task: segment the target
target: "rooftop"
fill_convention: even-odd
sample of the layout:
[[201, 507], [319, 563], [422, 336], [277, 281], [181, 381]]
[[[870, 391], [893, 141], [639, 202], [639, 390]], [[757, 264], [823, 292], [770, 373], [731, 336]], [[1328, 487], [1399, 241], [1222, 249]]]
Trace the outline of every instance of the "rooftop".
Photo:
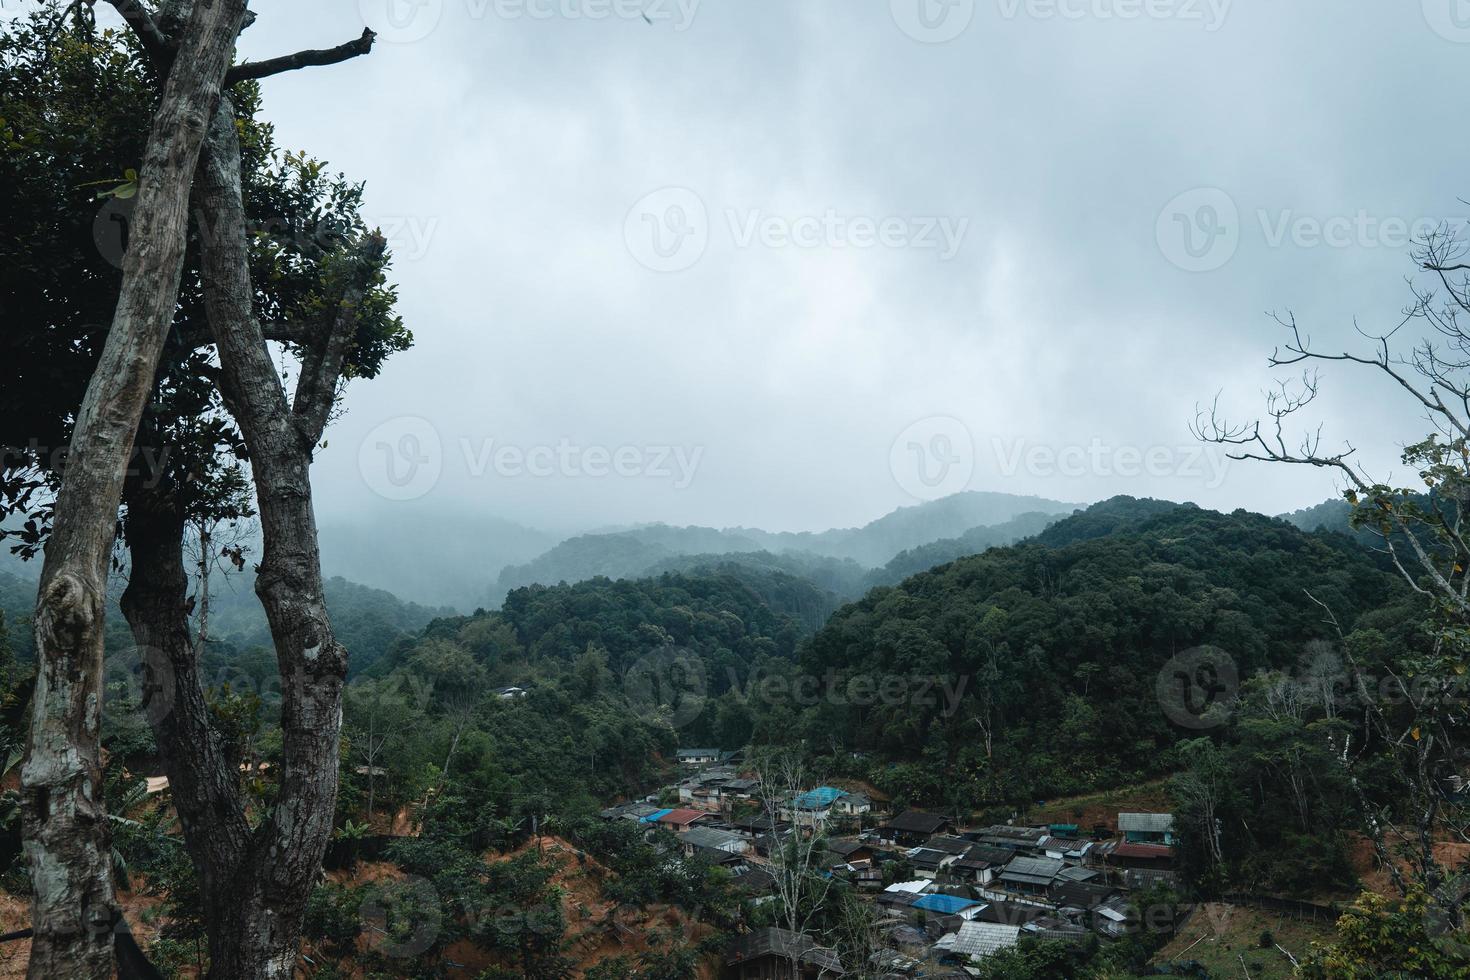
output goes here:
[[908, 833], [933, 834], [937, 832], [948, 823], [948, 817], [916, 810], [908, 810], [893, 817], [884, 824], [883, 828]]
[[726, 962], [731, 965], [771, 955], [816, 966], [830, 975], [841, 975], [845, 973], [837, 956], [833, 951], [820, 947], [807, 936], [777, 928], [763, 928], [738, 937], [733, 941], [727, 951]]
[[976, 900], [943, 894], [927, 894], [921, 896], [913, 902], [913, 907], [944, 914], [959, 914], [965, 910], [984, 904]]
[[1118, 828], [1121, 833], [1165, 833], [1172, 832], [1174, 824], [1173, 813], [1118, 813]]
[[845, 791], [829, 786], [821, 786], [796, 796], [792, 801], [792, 806], [798, 809], [813, 810], [827, 809], [839, 798], [846, 795]]
[[957, 954], [973, 957], [984, 957], [1016, 944], [1020, 933], [1020, 926], [978, 921], [969, 921], [962, 924], [958, 932], [947, 935], [936, 944], [936, 948]]

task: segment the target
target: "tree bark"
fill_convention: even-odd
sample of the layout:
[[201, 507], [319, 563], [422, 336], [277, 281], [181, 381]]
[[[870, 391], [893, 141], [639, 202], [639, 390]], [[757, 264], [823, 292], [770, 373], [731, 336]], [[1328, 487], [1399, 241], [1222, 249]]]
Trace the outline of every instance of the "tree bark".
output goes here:
[[212, 962], [222, 962], [234, 953], [239, 943], [228, 928], [234, 916], [230, 908], [240, 900], [235, 873], [250, 844], [251, 831], [245, 816], [239, 778], [210, 719], [186, 605], [188, 577], [183, 558], [185, 519], [178, 497], [170, 488], [132, 484], [126, 496], [131, 573], [120, 603], [144, 658], [146, 673], [144, 708], [160, 750], [189, 853], [198, 874]]
[[25, 847], [34, 890], [30, 978], [110, 977], [114, 968], [112, 930], [117, 915], [111, 879], [109, 836], [102, 789], [99, 745], [103, 657], [103, 616], [107, 571], [127, 464], [167, 330], [174, 314], [184, 258], [189, 190], [200, 148], [243, 19], [246, 0], [215, 0], [197, 3], [182, 37], [179, 65], [166, 82], [146, 143], [119, 299], [109, 335], [77, 416], [43, 568], [35, 615], [38, 670], [22, 783]]
[[211, 977], [288, 978], [292, 975], [305, 905], [317, 877], [332, 827], [338, 784], [339, 744], [347, 654], [334, 635], [325, 604], [309, 471], [314, 448], [329, 417], [356, 321], [356, 305], [380, 268], [386, 245], [379, 236], [370, 236], [340, 272], [340, 293], [303, 359], [294, 405], [288, 402], [254, 313], [241, 189], [240, 152], [231, 105], [225, 99], [212, 122], [196, 183], [196, 203], [213, 232], [200, 243], [206, 312], [220, 352], [222, 393], [248, 445], [263, 537], [263, 554], [255, 586], [268, 618], [282, 682], [283, 765], [276, 807], [256, 832], [232, 879], [234, 905], [224, 931], [239, 939], [229, 956], [212, 954]]

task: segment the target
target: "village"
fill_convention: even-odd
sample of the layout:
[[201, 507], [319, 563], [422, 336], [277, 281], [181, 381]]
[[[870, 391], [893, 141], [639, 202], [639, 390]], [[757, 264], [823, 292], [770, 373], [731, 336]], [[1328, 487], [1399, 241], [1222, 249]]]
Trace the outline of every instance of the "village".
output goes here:
[[[967, 977], [974, 964], [1029, 937], [1083, 945], [1122, 938], [1141, 929], [1172, 932], [1178, 912], [1172, 902], [1149, 906], [1138, 901], [1138, 892], [1175, 884], [1173, 814], [1152, 812], [1118, 812], [1114, 824], [970, 825], [939, 813], [894, 808], [861, 790], [819, 785], [777, 792], [735, 753], [709, 748], [678, 749], [679, 781], [644, 799], [604, 809], [602, 819], [631, 821], [647, 828], [647, 838], [685, 857], [703, 859], [726, 869], [754, 905], [790, 898], [779, 881], [808, 873], [829, 884], [843, 882], [872, 904], [867, 973], [890, 977]], [[796, 963], [803, 978], [836, 977], [856, 971], [835, 952], [790, 929], [768, 926], [737, 937], [725, 953], [723, 976], [736, 980], [791, 977]]]

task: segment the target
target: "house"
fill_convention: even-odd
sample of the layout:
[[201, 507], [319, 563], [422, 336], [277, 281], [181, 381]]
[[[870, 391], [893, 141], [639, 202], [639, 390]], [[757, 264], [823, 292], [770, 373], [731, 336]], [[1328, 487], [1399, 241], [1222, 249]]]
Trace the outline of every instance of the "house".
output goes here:
[[872, 812], [874, 805], [870, 797], [863, 793], [846, 793], [835, 801], [832, 809], [838, 814], [851, 817], [858, 816]]
[[1174, 818], [1172, 813], [1119, 813], [1118, 828], [1128, 842], [1133, 843], [1159, 844], [1172, 845], [1174, 841]]
[[845, 791], [829, 786], [821, 786], [796, 796], [781, 807], [781, 817], [801, 826], [816, 827], [823, 825], [829, 817], [834, 803], [845, 795]]
[[950, 873], [961, 880], [970, 881], [983, 886], [989, 884], [993, 879], [1015, 855], [1013, 851], [988, 845], [977, 844], [972, 846], [950, 866]]
[[1039, 940], [1065, 942], [1077, 946], [1086, 945], [1091, 938], [1091, 931], [1084, 925], [1070, 921], [1059, 916], [1051, 915], [1031, 922], [1022, 927], [1022, 934]]
[[1049, 893], [1050, 900], [1061, 909], [1073, 909], [1089, 913], [1115, 896], [1118, 890], [1114, 887], [1101, 883], [1068, 881], [1058, 878], [1054, 883]]
[[915, 810], [908, 810], [891, 818], [878, 828], [879, 838], [886, 843], [903, 845], [912, 847], [924, 843], [929, 837], [947, 830], [950, 822], [947, 817]]
[[958, 859], [958, 855], [949, 854], [943, 851], [926, 847], [919, 847], [906, 852], [906, 856], [914, 868], [914, 873], [922, 877], [931, 879], [935, 878]]
[[712, 828], [695, 826], [678, 834], [678, 838], [684, 846], [686, 857], [693, 857], [698, 849], [706, 849], [733, 855], [744, 855], [750, 846], [748, 841], [736, 834]]
[[1046, 836], [1039, 841], [1038, 850], [1047, 857], [1061, 859], [1080, 861], [1084, 859], [1092, 847], [1094, 842], [1077, 838], [1067, 838], [1055, 836]]
[[947, 959], [951, 957], [960, 960], [979, 960], [1017, 944], [1021, 930], [1020, 926], [974, 920], [963, 923], [957, 932], [946, 935], [935, 944], [934, 950]]
[[659, 812], [661, 808], [649, 804], [633, 802], [621, 804], [600, 811], [600, 818], [610, 821], [621, 819], [639, 821], [643, 818]]
[[907, 882], [897, 882], [884, 889], [886, 894], [905, 893], [917, 895], [932, 891], [934, 883], [930, 880], [916, 880]]
[[692, 766], [711, 765], [722, 760], [724, 754], [722, 750], [715, 748], [681, 748], [676, 751], [676, 759], [681, 765]]
[[650, 821], [677, 831], [682, 831], [687, 829], [696, 822], [710, 816], [706, 812], [685, 808], [664, 811]]
[[733, 887], [745, 894], [756, 897], [769, 896], [776, 891], [776, 881], [774, 875], [764, 868], [748, 865], [742, 868], [733, 869], [731, 879]]
[[1039, 828], [1018, 827], [1007, 825], [993, 825], [964, 835], [969, 839], [976, 842], [998, 847], [1003, 847], [1016, 852], [1037, 851], [1042, 840], [1049, 835], [1047, 830]]
[[1046, 910], [1033, 905], [1017, 901], [995, 900], [984, 906], [974, 917], [978, 920], [1021, 927], [1048, 914]]
[[1094, 929], [1106, 938], [1118, 939], [1127, 936], [1133, 929], [1132, 914], [1126, 898], [1122, 896], [1115, 896], [1094, 909]]
[[856, 840], [835, 838], [828, 841], [827, 849], [834, 858], [834, 863], [849, 864], [862, 861], [871, 861], [873, 854], [873, 850], [869, 844]]
[[742, 778], [735, 778], [725, 782], [721, 789], [721, 799], [733, 799], [744, 800], [753, 798], [759, 788], [759, 780]]
[[1165, 845], [1123, 842], [1099, 845], [1098, 850], [1105, 865], [1116, 868], [1166, 872], [1173, 868], [1173, 849]]
[[913, 906], [920, 896], [911, 892], [901, 891], [884, 890], [875, 897], [874, 904], [885, 911], [891, 917], [901, 918], [910, 913]]
[[913, 903], [912, 908], [943, 915], [957, 915], [966, 920], [974, 918], [983, 908], [985, 903], [972, 899], [944, 894], [933, 893], [919, 896]]
[[999, 876], [998, 881], [1001, 888], [1020, 895], [1032, 897], [1045, 897], [1064, 866], [1062, 861], [1054, 859], [1017, 856], [1011, 860]]
[[821, 947], [804, 935], [777, 928], [763, 928], [736, 938], [726, 950], [724, 976], [729, 980], [811, 980], [846, 975], [835, 951]]
[[1084, 883], [1097, 881], [1102, 878], [1101, 872], [1096, 869], [1079, 866], [1070, 865], [1065, 867], [1058, 873], [1057, 878], [1058, 882], [1073, 882]]
[[837, 868], [838, 873], [862, 890], [877, 890], [881, 888], [883, 874], [882, 869], [870, 860], [853, 860]]

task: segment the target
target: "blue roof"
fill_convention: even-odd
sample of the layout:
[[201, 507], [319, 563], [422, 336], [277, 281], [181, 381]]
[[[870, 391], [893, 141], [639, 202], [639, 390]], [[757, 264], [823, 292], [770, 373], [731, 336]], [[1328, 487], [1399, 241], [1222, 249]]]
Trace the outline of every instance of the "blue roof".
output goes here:
[[823, 786], [796, 796], [793, 800], [793, 806], [803, 809], [824, 809], [831, 806], [840, 797], [847, 795], [845, 791], [830, 786]]
[[665, 808], [648, 815], [640, 818], [640, 822], [656, 822], [669, 813], [673, 812], [672, 808]]
[[913, 907], [944, 914], [957, 914], [964, 910], [982, 904], [974, 900], [943, 894], [927, 894], [922, 896], [913, 903]]

